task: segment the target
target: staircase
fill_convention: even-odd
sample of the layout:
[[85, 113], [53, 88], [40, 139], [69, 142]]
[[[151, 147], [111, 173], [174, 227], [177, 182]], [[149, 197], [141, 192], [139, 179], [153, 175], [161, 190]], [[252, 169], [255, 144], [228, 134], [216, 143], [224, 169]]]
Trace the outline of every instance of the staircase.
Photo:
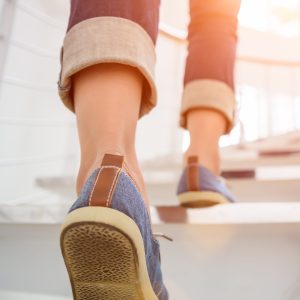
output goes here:
[[[297, 134], [240, 146], [230, 146], [222, 150], [222, 169], [229, 174], [227, 182], [239, 201], [233, 204], [203, 209], [185, 209], [177, 206], [175, 194], [177, 181], [181, 171], [181, 156], [184, 135], [177, 127], [185, 46], [182, 33], [174, 31], [162, 23], [157, 48], [159, 54], [168, 53], [164, 56], [158, 54], [157, 79], [160, 98], [157, 110], [153, 111], [152, 117], [141, 120], [138, 135], [137, 147], [152, 204], [151, 213], [154, 231], [173, 237], [174, 241], [160, 240], [164, 278], [170, 292], [170, 300], [300, 300], [300, 159]], [[69, 1], [53, 0], [0, 0], [0, 138], [1, 142], [0, 157], [0, 300], [71, 300], [70, 286], [59, 248], [59, 229], [68, 209], [76, 197], [75, 192], [75, 176], [78, 165], [78, 144], [74, 116], [65, 109], [58, 99], [55, 84], [59, 70], [58, 55], [64, 34], [67, 18]], [[248, 70], [239, 77], [247, 84], [258, 84]], [[162, 18], [167, 15], [169, 4], [175, 5], [175, 1], [167, 0], [162, 3]], [[279, 142], [285, 151], [270, 152], [270, 147], [280, 149], [275, 144]], [[296, 44], [293, 48], [293, 59], [299, 54]], [[186, 1], [176, 1], [176, 5], [186, 7]], [[238, 69], [252, 61], [243, 59]], [[174, 12], [172, 22], [177, 22], [177, 16]], [[262, 66], [250, 65], [251, 70]], [[294, 144], [286, 148], [292, 139]], [[241, 49], [248, 49], [247, 43]], [[242, 41], [248, 40], [242, 35]]]

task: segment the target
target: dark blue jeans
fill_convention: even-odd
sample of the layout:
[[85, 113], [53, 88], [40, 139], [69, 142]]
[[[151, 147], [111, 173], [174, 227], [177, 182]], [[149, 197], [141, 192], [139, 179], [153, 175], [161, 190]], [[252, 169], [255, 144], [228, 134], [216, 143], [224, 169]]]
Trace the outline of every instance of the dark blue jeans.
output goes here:
[[[191, 81], [197, 79], [215, 79], [227, 83], [233, 90], [234, 86], [233, 71], [236, 52], [237, 36], [237, 16], [240, 5], [240, 0], [190, 0], [190, 20], [188, 39], [189, 43], [184, 82], [186, 84]], [[158, 32], [159, 12], [160, 0], [71, 0], [71, 10], [68, 29], [80, 22], [89, 18], [104, 16], [112, 16], [124, 18], [134, 21], [143, 27], [148, 32], [155, 45]]]
[[[230, 129], [232, 121], [234, 108], [233, 100], [234, 96], [229, 93], [234, 92], [234, 66], [236, 53], [237, 37], [237, 16], [240, 5], [240, 0], [190, 0], [190, 22], [188, 30], [188, 55], [186, 61], [186, 66], [184, 80], [185, 87], [192, 82], [197, 82], [189, 90], [183, 100], [183, 105], [182, 114], [186, 113], [189, 109], [199, 106], [219, 110], [228, 120]], [[148, 34], [155, 45], [158, 33], [159, 12], [160, 0], [71, 0], [71, 8], [68, 31], [75, 25], [88, 19], [107, 16], [117, 17], [133, 21], [141, 26]], [[185, 122], [183, 119], [180, 124], [185, 128]], [[212, 103], [217, 97], [219, 102]], [[222, 101], [218, 98], [225, 98]]]

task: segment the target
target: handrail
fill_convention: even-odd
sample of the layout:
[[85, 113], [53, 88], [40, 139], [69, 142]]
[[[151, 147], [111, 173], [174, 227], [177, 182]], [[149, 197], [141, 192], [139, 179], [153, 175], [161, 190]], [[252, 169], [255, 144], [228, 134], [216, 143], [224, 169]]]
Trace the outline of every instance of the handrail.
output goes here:
[[7, 167], [24, 165], [28, 165], [45, 163], [49, 163], [55, 161], [59, 161], [63, 160], [64, 161], [69, 159], [71, 160], [75, 160], [73, 159], [77, 157], [72, 153], [67, 153], [67, 154], [47, 155], [39, 155], [29, 157], [25, 157], [9, 158], [0, 159], [0, 166], [3, 167]]
[[[264, 65], [268, 65], [284, 67], [294, 67], [299, 68], [300, 66], [300, 61], [277, 60], [263, 58], [259, 58], [248, 56], [239, 56], [238, 55], [237, 60], [241, 62], [259, 64]], [[184, 30], [179, 30], [169, 25], [162, 23], [160, 23], [159, 29], [159, 33], [163, 36], [179, 44], [185, 44], [187, 43], [186, 36], [187, 38], [187, 34]]]
[[236, 58], [238, 59], [237, 60], [242, 62], [249, 63], [265, 65], [277, 66], [282, 67], [287, 67], [300, 68], [300, 61], [296, 61], [280, 60], [275, 60], [262, 58], [258, 58], [247, 56], [240, 56]]
[[[247, 56], [238, 56], [237, 60], [241, 62], [257, 64], [264, 65], [269, 65], [283, 67], [293, 67], [300, 68], [300, 61], [275, 60], [263, 58], [258, 58]], [[174, 41], [179, 44], [187, 44], [187, 31], [178, 29], [172, 26], [162, 22], [160, 22], [159, 27], [159, 31], [160, 35], [164, 36], [169, 39]], [[38, 11], [31, 8], [26, 5], [18, 3], [17, 7], [32, 16], [50, 25], [59, 29], [65, 30], [63, 23], [56, 20]], [[47, 53], [39, 49], [35, 52], [51, 57], [55, 56], [51, 53]], [[22, 46], [19, 42], [19, 46], [27, 47], [28, 51], [28, 45], [23, 44]]]
[[52, 93], [53, 92], [57, 92], [56, 87], [56, 85], [52, 81], [53, 85], [50, 85], [38, 84], [34, 82], [25, 81], [25, 80], [9, 76], [3, 76], [2, 80], [0, 80], [0, 83], [3, 83], [11, 85], [16, 86], [23, 88], [36, 90], [44, 92]]
[[59, 51], [56, 52], [47, 50], [48, 49], [38, 47], [38, 46], [25, 42], [15, 39], [10, 39], [9, 42], [12, 45], [18, 48], [20, 48], [36, 55], [53, 59], [58, 60], [59, 60]]
[[48, 127], [57, 128], [60, 130], [63, 128], [71, 128], [76, 127], [75, 121], [69, 121], [57, 119], [36, 119], [16, 118], [1, 118], [0, 116], [0, 125], [20, 126], [22, 127], [26, 126], [27, 127], [34, 127], [38, 128], [43, 127]]
[[65, 26], [63, 22], [60, 22], [53, 18], [49, 16], [44, 14], [37, 10], [32, 8], [27, 5], [18, 2], [17, 4], [17, 8], [31, 16], [47, 24], [60, 30], [65, 30]]

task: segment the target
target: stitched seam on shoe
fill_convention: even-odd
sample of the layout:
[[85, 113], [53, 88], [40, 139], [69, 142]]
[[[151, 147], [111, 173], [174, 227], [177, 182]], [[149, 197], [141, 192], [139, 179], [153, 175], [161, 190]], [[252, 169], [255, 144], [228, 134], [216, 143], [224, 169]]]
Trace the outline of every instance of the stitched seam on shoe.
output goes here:
[[117, 171], [112, 184], [107, 198], [106, 205], [108, 208], [111, 203], [111, 196], [112, 192], [114, 189], [116, 182], [117, 179], [120, 172], [121, 168], [119, 168], [113, 167], [119, 170]]
[[[89, 200], [89, 207], [90, 205], [91, 199], [93, 195], [96, 184], [97, 181], [103, 169], [108, 168], [112, 168], [119, 169], [119, 171], [116, 175], [114, 180], [114, 182], [118, 174], [120, 175], [122, 168], [117, 167], [112, 165], [108, 165], [106, 166], [101, 166], [101, 167], [98, 173], [95, 181], [93, 187]], [[124, 174], [131, 182], [135, 187], [140, 194], [141, 192], [133, 178], [128, 174], [125, 172], [123, 172]], [[106, 204], [107, 206], [109, 202], [108, 199], [110, 198], [112, 190], [112, 186], [109, 193], [109, 196], [107, 200]], [[150, 227], [152, 227], [150, 221], [149, 222]], [[150, 218], [149, 214], [147, 211], [148, 217], [149, 218]], [[144, 200], [143, 197], [142, 200]], [[126, 168], [125, 164], [124, 165]]]
[[137, 186], [132, 177], [125, 172], [124, 173], [124, 174], [131, 182], [137, 190], [139, 192], [140, 192], [139, 188]]
[[100, 167], [104, 169], [106, 168], [110, 168], [121, 169], [119, 167], [112, 165], [108, 165]]
[[163, 290], [163, 285], [157, 294], [158, 297], [162, 292]]
[[[134, 186], [136, 189], [141, 195], [142, 202], [144, 203], [145, 206], [145, 199], [143, 199], [142, 195], [139, 189], [136, 185], [134, 181], [130, 175], [129, 175], [125, 172], [122, 173], [130, 180], [130, 181]], [[151, 239], [153, 239], [152, 226], [150, 214], [148, 210], [146, 208], [146, 213], [148, 217], [147, 220], [148, 218], [148, 225], [150, 226], [151, 230], [151, 237], [152, 235]]]
[[[114, 184], [118, 173], [117, 173], [115, 177], [114, 178], [113, 183], [110, 189], [106, 202], [106, 207], [109, 207], [110, 202], [111, 203], [110, 199]], [[112, 168], [116, 169], [121, 170], [121, 168], [111, 165], [105, 165], [107, 166], [103, 166], [102, 165], [101, 170], [104, 169]], [[98, 177], [97, 178], [98, 180]]]
[[102, 172], [102, 166], [99, 170], [99, 171], [96, 178], [94, 182], [93, 188], [89, 198], [89, 206], [91, 205], [91, 201], [95, 188], [97, 182], [101, 172]]
[[[96, 184], [103, 169], [108, 168], [112, 168], [119, 169], [121, 168], [111, 165], [107, 165], [109, 166], [104, 166], [100, 167], [99, 171], [96, 178], [93, 186], [92, 191], [89, 198], [89, 207], [91, 204], [91, 200], [93, 196]], [[109, 196], [106, 202], [106, 206], [108, 203], [108, 202]], [[112, 188], [111, 187], [109, 194], [110, 196], [111, 192]]]
[[[136, 178], [131, 174], [129, 174], [129, 167], [127, 165], [126, 161], [124, 161], [124, 168], [126, 172], [123, 173], [131, 180], [131, 181], [139, 192], [141, 193], [141, 189], [138, 186]], [[112, 165], [106, 165], [108, 166], [103, 166], [100, 168], [111, 168], [120, 169], [120, 171], [123, 169]]]
[[[195, 163], [190, 163], [188, 166], [201, 166], [199, 164]], [[186, 167], [187, 167], [187, 166], [186, 166]]]
[[128, 172], [126, 174], [131, 180], [134, 184], [137, 190], [142, 194], [141, 190], [138, 186], [137, 181], [134, 175], [130, 174], [129, 168], [126, 163], [125, 161], [124, 165], [124, 169]]

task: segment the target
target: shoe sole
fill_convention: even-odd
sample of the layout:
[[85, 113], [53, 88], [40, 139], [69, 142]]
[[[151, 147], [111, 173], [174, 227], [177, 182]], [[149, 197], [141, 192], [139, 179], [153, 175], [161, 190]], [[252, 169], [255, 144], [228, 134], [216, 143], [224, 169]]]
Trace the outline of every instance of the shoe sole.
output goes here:
[[101, 299], [110, 300], [159, 300], [153, 291], [147, 270], [143, 240], [139, 229], [133, 220], [124, 214], [111, 208], [97, 207], [84, 207], [72, 211], [66, 218], [62, 226], [60, 242], [62, 253], [71, 283], [74, 300], [97, 300]]
[[179, 194], [178, 198], [181, 206], [191, 208], [199, 208], [210, 207], [215, 205], [224, 204], [229, 204], [230, 202], [229, 200], [220, 194], [215, 192], [203, 191], [190, 191], [192, 192], [187, 192]]

